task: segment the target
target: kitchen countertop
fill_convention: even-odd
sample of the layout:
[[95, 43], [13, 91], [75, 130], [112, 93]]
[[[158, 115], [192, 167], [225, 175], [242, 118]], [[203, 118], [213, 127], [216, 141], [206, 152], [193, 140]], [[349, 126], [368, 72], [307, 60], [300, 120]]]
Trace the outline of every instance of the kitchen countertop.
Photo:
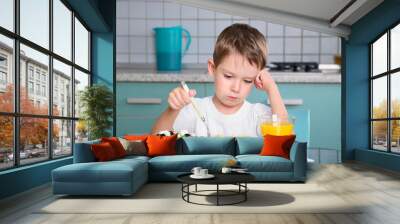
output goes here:
[[[149, 69], [117, 69], [117, 82], [166, 82], [164, 83], [173, 82], [178, 82], [182, 81], [191, 82], [206, 83], [213, 82], [213, 79], [207, 73], [204, 69], [188, 69], [183, 70], [179, 73], [175, 72], [162, 73], [155, 70]], [[331, 83], [329, 84], [341, 83], [341, 73], [309, 72], [271, 72], [273, 79], [278, 83]]]

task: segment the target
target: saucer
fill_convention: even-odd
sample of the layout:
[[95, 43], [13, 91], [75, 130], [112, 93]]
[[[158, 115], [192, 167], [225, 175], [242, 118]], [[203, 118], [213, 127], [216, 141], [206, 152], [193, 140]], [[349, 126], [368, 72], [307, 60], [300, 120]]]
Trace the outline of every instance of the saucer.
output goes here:
[[210, 179], [215, 177], [215, 176], [211, 174], [203, 175], [196, 175], [192, 174], [191, 176], [190, 174], [190, 178], [197, 179]]

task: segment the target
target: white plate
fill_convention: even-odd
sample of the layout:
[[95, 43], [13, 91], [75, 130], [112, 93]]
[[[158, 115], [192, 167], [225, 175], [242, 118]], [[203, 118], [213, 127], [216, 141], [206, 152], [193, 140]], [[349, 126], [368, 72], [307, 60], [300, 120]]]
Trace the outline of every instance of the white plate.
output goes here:
[[205, 176], [197, 175], [191, 174], [193, 175], [190, 175], [191, 178], [196, 179], [210, 179], [215, 177], [215, 176], [211, 174], [203, 175]]

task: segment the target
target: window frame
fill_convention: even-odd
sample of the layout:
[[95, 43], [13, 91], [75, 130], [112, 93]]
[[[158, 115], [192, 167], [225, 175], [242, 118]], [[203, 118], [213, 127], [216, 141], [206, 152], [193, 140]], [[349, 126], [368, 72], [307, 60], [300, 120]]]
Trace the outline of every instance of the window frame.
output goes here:
[[[14, 30], [12, 31], [0, 26], [0, 34], [13, 40], [13, 55], [11, 74], [14, 79], [14, 108], [13, 112], [4, 112], [0, 111], [0, 115], [5, 117], [10, 116], [13, 118], [13, 149], [14, 157], [13, 166], [0, 168], [0, 172], [17, 168], [59, 159], [67, 157], [73, 156], [75, 139], [75, 130], [76, 122], [80, 118], [75, 116], [75, 108], [73, 107], [70, 116], [53, 115], [53, 71], [53, 58], [67, 65], [71, 66], [71, 80], [72, 106], [75, 102], [75, 91], [74, 87], [75, 77], [75, 68], [89, 76], [89, 81], [88, 86], [92, 85], [91, 51], [92, 45], [91, 41], [92, 31], [80, 16], [72, 8], [65, 0], [59, 0], [67, 9], [71, 11], [71, 16], [70, 20], [71, 24], [71, 59], [67, 59], [53, 51], [53, 33], [54, 31], [53, 26], [54, 20], [53, 15], [53, 0], [48, 0], [49, 8], [49, 45], [48, 49], [27, 39], [20, 35], [20, 0], [13, 0], [14, 19]], [[20, 107], [20, 59], [20, 45], [22, 44], [48, 56], [49, 60], [48, 67], [48, 80], [45, 88], [48, 93], [44, 92], [48, 97], [47, 101], [49, 110], [46, 115], [20, 113]], [[47, 119], [48, 125], [47, 147], [48, 155], [41, 160], [36, 162], [21, 164], [19, 144], [20, 139], [20, 119], [25, 117], [30, 118], [43, 118]], [[71, 122], [71, 154], [60, 156], [54, 156], [53, 153], [54, 152], [52, 132], [53, 132], [53, 122], [57, 120], [65, 120]], [[75, 63], [75, 18], [81, 23], [88, 32], [88, 70]], [[33, 78], [32, 80], [29, 73], [31, 66], [27, 64], [26, 82], [33, 81], [34, 85], [38, 83], [42, 84], [41, 75], [43, 71], [39, 71], [39, 80], [36, 79], [37, 68], [33, 68]], [[37, 95], [42, 97], [42, 94]]]
[[[392, 76], [399, 72], [400, 72], [400, 67], [395, 68], [391, 69], [391, 30], [397, 26], [400, 26], [400, 21], [397, 21], [380, 34], [368, 44], [369, 50], [369, 113], [369, 150], [384, 152], [398, 155], [400, 152], [392, 152], [391, 125], [392, 121], [400, 120], [400, 117], [392, 117], [391, 104], [391, 82]], [[386, 118], [373, 118], [373, 82], [374, 80], [382, 77], [386, 77], [387, 95], [387, 102], [386, 109], [387, 111]], [[373, 72], [373, 44], [378, 40], [386, 34], [387, 36], [387, 58], [386, 71], [382, 73], [374, 75]], [[381, 150], [374, 148], [373, 137], [373, 125], [372, 125], [374, 121], [386, 121], [387, 131], [386, 145], [387, 147], [386, 151]]]

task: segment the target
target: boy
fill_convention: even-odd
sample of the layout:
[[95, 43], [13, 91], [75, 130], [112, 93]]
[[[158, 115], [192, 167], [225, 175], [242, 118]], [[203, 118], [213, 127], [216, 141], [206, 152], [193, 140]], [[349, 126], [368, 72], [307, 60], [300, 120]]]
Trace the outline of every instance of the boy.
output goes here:
[[[219, 36], [216, 43], [212, 59], [208, 59], [208, 73], [214, 78], [215, 92], [214, 96], [202, 98], [190, 98], [196, 96], [196, 91], [193, 89], [188, 92], [181, 87], [177, 87], [169, 93], [168, 101], [169, 105], [167, 109], [160, 115], [153, 127], [152, 132], [155, 133], [162, 130], [173, 130], [177, 131], [186, 130], [191, 134], [197, 136], [261, 136], [259, 125], [261, 116], [271, 116], [272, 112], [282, 118], [286, 118], [288, 115], [276, 84], [269, 73], [265, 68], [266, 63], [267, 49], [266, 41], [263, 35], [256, 29], [244, 24], [234, 24], [224, 29]], [[246, 97], [251, 93], [254, 84], [257, 89], [267, 92], [272, 109], [265, 105], [260, 103], [252, 104], [246, 101]], [[190, 101], [195, 101], [195, 103], [205, 118], [205, 122], [201, 121]]]

